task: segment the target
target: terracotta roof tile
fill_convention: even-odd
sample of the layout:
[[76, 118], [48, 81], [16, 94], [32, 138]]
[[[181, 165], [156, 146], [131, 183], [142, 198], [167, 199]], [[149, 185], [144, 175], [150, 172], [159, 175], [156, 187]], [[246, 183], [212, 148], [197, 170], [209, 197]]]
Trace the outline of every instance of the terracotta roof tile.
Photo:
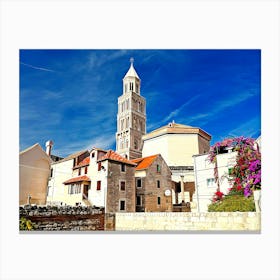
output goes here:
[[146, 169], [151, 166], [151, 165], [154, 161], [159, 155], [160, 154], [156, 154], [156, 155], [149, 156], [144, 158], [133, 159], [132, 162], [137, 163], [137, 165], [135, 169], [136, 170], [141, 170]]
[[90, 181], [91, 181], [89, 177], [84, 175], [81, 176], [72, 178], [64, 182], [63, 184], [70, 184], [75, 182]]
[[82, 160], [79, 164], [74, 167], [75, 168], [81, 167], [84, 166], [89, 165], [90, 161], [90, 157], [86, 157], [86, 158]]
[[136, 163], [134, 163], [134, 162], [123, 157], [117, 153], [112, 150], [109, 150], [105, 155], [98, 160], [99, 161], [107, 160], [111, 160], [124, 163], [132, 165], [136, 165]]

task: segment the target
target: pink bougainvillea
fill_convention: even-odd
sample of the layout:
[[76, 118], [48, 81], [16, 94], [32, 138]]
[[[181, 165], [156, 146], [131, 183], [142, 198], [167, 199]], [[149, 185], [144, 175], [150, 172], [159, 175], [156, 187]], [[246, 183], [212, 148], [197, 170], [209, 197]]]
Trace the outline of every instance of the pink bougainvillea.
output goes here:
[[[229, 189], [229, 194], [242, 194], [247, 197], [252, 195], [254, 189], [261, 189], [261, 154], [258, 147], [255, 143], [254, 139], [250, 138], [241, 137], [232, 138], [226, 139], [221, 142], [217, 142], [211, 147], [209, 157], [210, 162], [216, 163], [216, 156], [217, 154], [226, 152], [226, 150], [230, 149], [237, 152], [236, 164], [233, 168], [231, 175], [234, 180], [232, 188]], [[217, 192], [214, 196], [214, 200], [218, 201], [217, 200]], [[217, 172], [215, 172], [213, 176], [218, 177]], [[216, 180], [219, 178], [215, 178]], [[216, 191], [220, 191], [219, 189]]]

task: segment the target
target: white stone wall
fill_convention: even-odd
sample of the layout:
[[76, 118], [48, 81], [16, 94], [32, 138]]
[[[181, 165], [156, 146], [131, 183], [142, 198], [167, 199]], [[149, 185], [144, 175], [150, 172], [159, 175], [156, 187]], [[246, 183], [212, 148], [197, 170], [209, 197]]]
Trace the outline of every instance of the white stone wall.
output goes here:
[[220, 212], [198, 213], [194, 213], [186, 212], [182, 213], [162, 212], [155, 212], [151, 213], [116, 213], [115, 226], [115, 231], [255, 231], [260, 232], [261, 228], [261, 217], [260, 213], [252, 212]]
[[[214, 169], [215, 165], [208, 160], [208, 155], [204, 155], [194, 156], [195, 180], [195, 192], [193, 197], [193, 201], [196, 202], [196, 207], [191, 211], [200, 212], [208, 212], [208, 205], [210, 204], [214, 194], [217, 190], [218, 185], [214, 181], [212, 185], [207, 184], [207, 179], [214, 179]], [[219, 179], [220, 187], [220, 191], [226, 194], [228, 193], [228, 189], [232, 186], [229, 180], [228, 170], [235, 165], [237, 152], [228, 153], [222, 154], [217, 155], [217, 162]]]

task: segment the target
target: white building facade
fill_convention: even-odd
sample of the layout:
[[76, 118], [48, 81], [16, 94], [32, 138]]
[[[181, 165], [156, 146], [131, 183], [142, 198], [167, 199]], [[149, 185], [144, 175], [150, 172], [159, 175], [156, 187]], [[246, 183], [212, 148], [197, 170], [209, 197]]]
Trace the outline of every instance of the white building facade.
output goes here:
[[232, 169], [236, 165], [236, 160], [237, 152], [231, 152], [229, 149], [228, 153], [219, 154], [216, 156], [217, 162], [218, 181], [215, 183], [214, 171], [215, 173], [215, 164], [210, 162], [208, 158], [210, 154], [201, 155], [197, 155], [193, 156], [194, 163], [195, 183], [195, 190], [194, 199], [196, 206], [191, 210], [194, 212], [208, 212], [208, 205], [211, 204], [211, 201], [215, 193], [218, 189], [225, 194], [227, 194], [230, 187], [232, 187], [233, 182], [230, 174]]

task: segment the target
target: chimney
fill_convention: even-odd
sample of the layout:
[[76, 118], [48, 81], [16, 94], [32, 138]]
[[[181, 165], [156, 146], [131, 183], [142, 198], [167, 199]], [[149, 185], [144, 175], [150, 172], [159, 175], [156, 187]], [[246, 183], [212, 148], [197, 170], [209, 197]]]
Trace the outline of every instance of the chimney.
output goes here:
[[46, 151], [47, 155], [51, 156], [51, 150], [53, 145], [53, 141], [52, 140], [48, 140], [50, 141], [47, 141], [45, 145], [46, 145]]

